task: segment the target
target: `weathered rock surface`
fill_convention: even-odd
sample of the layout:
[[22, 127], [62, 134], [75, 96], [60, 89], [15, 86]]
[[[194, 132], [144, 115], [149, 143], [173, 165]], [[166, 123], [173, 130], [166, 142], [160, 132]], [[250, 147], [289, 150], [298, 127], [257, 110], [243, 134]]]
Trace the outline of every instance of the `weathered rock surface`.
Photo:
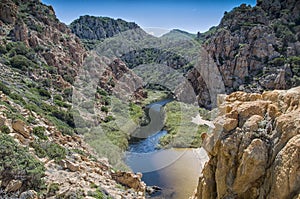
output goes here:
[[118, 182], [119, 183], [127, 187], [132, 188], [135, 190], [139, 191], [143, 193], [146, 191], [146, 185], [141, 183], [141, 181], [142, 175], [134, 174], [130, 172], [123, 172], [119, 171], [115, 173], [112, 173], [112, 178]]
[[30, 137], [30, 133], [28, 128], [24, 121], [18, 120], [14, 121], [13, 120], [12, 127], [17, 133], [21, 134], [24, 138], [28, 138]]
[[[299, 21], [300, 17], [300, 2], [296, 0], [283, 1], [275, 0], [260, 0], [255, 7], [248, 6], [244, 4], [234, 9], [230, 12], [225, 12], [224, 16], [220, 24], [216, 27], [211, 28], [208, 32], [202, 34], [198, 34], [200, 38], [204, 40], [203, 48], [200, 57], [200, 61], [197, 69], [201, 71], [201, 75], [206, 84], [193, 84], [194, 88], [207, 86], [211, 97], [212, 105], [216, 106], [216, 95], [222, 93], [230, 93], [235, 91], [258, 92], [262, 92], [267, 89], [286, 89], [300, 85], [299, 77], [300, 55], [300, 25]], [[216, 78], [209, 78], [205, 73], [212, 73], [213, 68], [217, 68]], [[210, 60], [210, 62], [204, 63], [206, 60]], [[210, 85], [218, 86], [217, 88]]]
[[289, 90], [281, 90], [267, 91], [261, 94], [250, 94], [242, 92], [236, 92], [227, 96], [219, 106], [219, 115], [215, 121], [215, 128], [212, 133], [204, 139], [203, 146], [210, 156], [210, 160], [206, 164], [202, 172], [199, 182], [195, 198], [209, 199], [222, 198], [274, 198], [287, 199], [299, 197], [300, 192], [300, 117], [300, 86]]

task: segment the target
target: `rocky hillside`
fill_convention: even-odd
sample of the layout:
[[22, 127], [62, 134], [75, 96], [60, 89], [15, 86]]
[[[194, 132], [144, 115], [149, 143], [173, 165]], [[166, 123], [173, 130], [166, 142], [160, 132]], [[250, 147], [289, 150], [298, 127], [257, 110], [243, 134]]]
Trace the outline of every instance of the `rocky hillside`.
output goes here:
[[88, 49], [92, 49], [96, 44], [105, 39], [113, 36], [122, 32], [134, 29], [136, 29], [140, 28], [138, 25], [133, 22], [127, 22], [121, 19], [115, 19], [117, 20], [107, 17], [99, 17], [84, 15], [86, 16], [82, 16], [71, 23], [69, 27], [70, 27], [73, 33], [83, 40], [85, 44]]
[[282, 90], [266, 91], [261, 94], [240, 92], [236, 92], [226, 96], [219, 96], [219, 116], [214, 120], [215, 127], [211, 135], [206, 136], [203, 142], [203, 146], [208, 153], [210, 158], [206, 164], [200, 178], [195, 198], [204, 199], [227, 198], [266, 198], [295, 199], [300, 197], [300, 175], [299, 171], [300, 141], [300, 86], [289, 90]]
[[[87, 52], [78, 37], [71, 33], [70, 29], [56, 18], [55, 13], [51, 6], [47, 6], [36, 0], [25, 1], [21, 0], [0, 0], [0, 7], [0, 101], [0, 128], [1, 144], [0, 157], [0, 198], [36, 198], [37, 193], [42, 198], [53, 198], [57, 197], [70, 198], [92, 197], [97, 198], [144, 198], [145, 186], [141, 181], [141, 176], [130, 173], [116, 171], [102, 155], [100, 159], [88, 146], [80, 134], [85, 134], [89, 130], [81, 127], [89, 123], [81, 117], [79, 110], [72, 107], [72, 95], [76, 88], [75, 84], [78, 76], [95, 74], [97, 84], [92, 91], [93, 105], [98, 112], [95, 122], [90, 127], [113, 120], [109, 108], [105, 106], [110, 103], [108, 93], [112, 93], [114, 89], [118, 92], [125, 90], [131, 93], [136, 89], [131, 81], [139, 81], [120, 60], [106, 59], [102, 62], [97, 57]], [[95, 66], [100, 67], [95, 71], [85, 72], [83, 65], [91, 69], [88, 64], [95, 60], [99, 61]], [[85, 107], [92, 107], [87, 102]], [[89, 55], [89, 60], [84, 59]]]
[[300, 2], [296, 0], [289, 1], [281, 0], [262, 0], [257, 2], [256, 6], [252, 7], [244, 4], [236, 8], [229, 12], [225, 12], [224, 16], [219, 26], [212, 28], [209, 32], [197, 35], [205, 41], [203, 47], [208, 54], [207, 58], [212, 59], [214, 63], [219, 69], [227, 94], [238, 90], [250, 92], [262, 92], [263, 90], [278, 89], [285, 89], [300, 85], [300, 24]]
[[25, 46], [34, 50], [34, 54], [39, 58], [36, 58], [32, 55], [25, 54], [22, 50], [15, 50], [14, 54], [8, 55], [11, 57], [18, 54], [24, 56], [31, 61], [36, 62], [36, 64], [41, 65], [40, 61], [49, 65], [57, 67], [62, 72], [63, 71], [69, 75], [75, 73], [77, 68], [82, 64], [85, 55], [85, 51], [78, 38], [71, 34], [70, 29], [64, 24], [59, 22], [52, 7], [41, 4], [38, 0], [23, 1], [1, 0], [0, 9], [0, 24], [1, 28], [0, 33], [1, 55], [9, 51], [14, 47], [12, 43], [11, 46], [6, 46], [11, 42], [22, 42]]
[[[74, 135], [72, 136], [64, 135], [46, 119], [34, 112], [24, 108], [10, 100], [6, 95], [0, 92], [0, 123], [1, 161], [0, 178], [1, 182], [0, 195], [1, 198], [20, 198], [24, 199], [35, 198], [55, 198], [59, 197], [66, 198], [80, 198], [88, 196], [94, 198], [144, 198], [145, 184], [141, 182], [141, 175], [136, 175], [126, 172], [114, 171], [105, 158], [99, 158], [84, 141], [82, 136]], [[133, 189], [126, 191], [125, 187]]]

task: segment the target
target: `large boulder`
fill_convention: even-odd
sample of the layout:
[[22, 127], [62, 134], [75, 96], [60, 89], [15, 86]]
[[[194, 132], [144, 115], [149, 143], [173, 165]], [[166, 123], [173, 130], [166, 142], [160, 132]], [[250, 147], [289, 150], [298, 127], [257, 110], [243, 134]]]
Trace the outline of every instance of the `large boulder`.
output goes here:
[[[249, 199], [264, 198], [270, 199], [272, 198], [289, 199], [299, 197], [300, 183], [300, 97], [300, 86], [289, 90], [282, 90], [268, 91], [261, 94], [249, 94], [241, 92], [234, 93], [226, 97], [222, 104], [219, 107], [220, 113], [215, 122], [216, 126], [212, 133], [204, 138], [203, 145], [210, 157], [203, 170], [201, 175], [196, 193], [194, 197], [204, 199], [227, 198], [245, 198]], [[232, 118], [237, 118], [238, 122], [236, 124]]]

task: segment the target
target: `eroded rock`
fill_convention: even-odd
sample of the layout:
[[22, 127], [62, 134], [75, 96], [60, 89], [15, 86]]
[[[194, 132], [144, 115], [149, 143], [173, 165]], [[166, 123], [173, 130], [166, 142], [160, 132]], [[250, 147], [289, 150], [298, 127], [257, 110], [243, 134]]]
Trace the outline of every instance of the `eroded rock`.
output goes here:
[[[196, 193], [195, 198], [204, 199], [227, 198], [265, 198], [269, 199], [274, 198], [287, 199], [299, 197], [300, 183], [300, 164], [299, 160], [300, 146], [300, 108], [299, 104], [300, 100], [300, 86], [286, 91], [282, 90], [268, 91], [260, 95], [256, 94], [254, 99], [250, 94], [240, 92], [229, 95], [220, 106], [221, 111], [219, 116], [216, 120], [230, 121], [238, 116], [238, 126], [232, 125], [229, 129], [227, 123], [218, 122], [213, 132], [204, 138], [203, 145], [210, 157], [202, 172]], [[228, 129], [232, 130], [228, 134]]]

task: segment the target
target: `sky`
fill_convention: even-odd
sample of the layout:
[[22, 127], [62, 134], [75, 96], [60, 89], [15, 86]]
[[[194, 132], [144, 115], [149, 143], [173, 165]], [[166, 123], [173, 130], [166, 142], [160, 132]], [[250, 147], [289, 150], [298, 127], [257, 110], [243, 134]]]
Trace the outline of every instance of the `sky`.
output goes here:
[[213, 26], [218, 25], [225, 11], [230, 11], [235, 7], [243, 3], [249, 4], [254, 6], [257, 0], [150, 0], [73, 0], [40, 0], [47, 5], [52, 5], [56, 13], [56, 16], [64, 23], [69, 24], [76, 19], [83, 15], [104, 16], [110, 17], [115, 19], [120, 18], [131, 22], [135, 22], [143, 28], [153, 28], [169, 30], [174, 29], [180, 29], [191, 33], [204, 32]]

